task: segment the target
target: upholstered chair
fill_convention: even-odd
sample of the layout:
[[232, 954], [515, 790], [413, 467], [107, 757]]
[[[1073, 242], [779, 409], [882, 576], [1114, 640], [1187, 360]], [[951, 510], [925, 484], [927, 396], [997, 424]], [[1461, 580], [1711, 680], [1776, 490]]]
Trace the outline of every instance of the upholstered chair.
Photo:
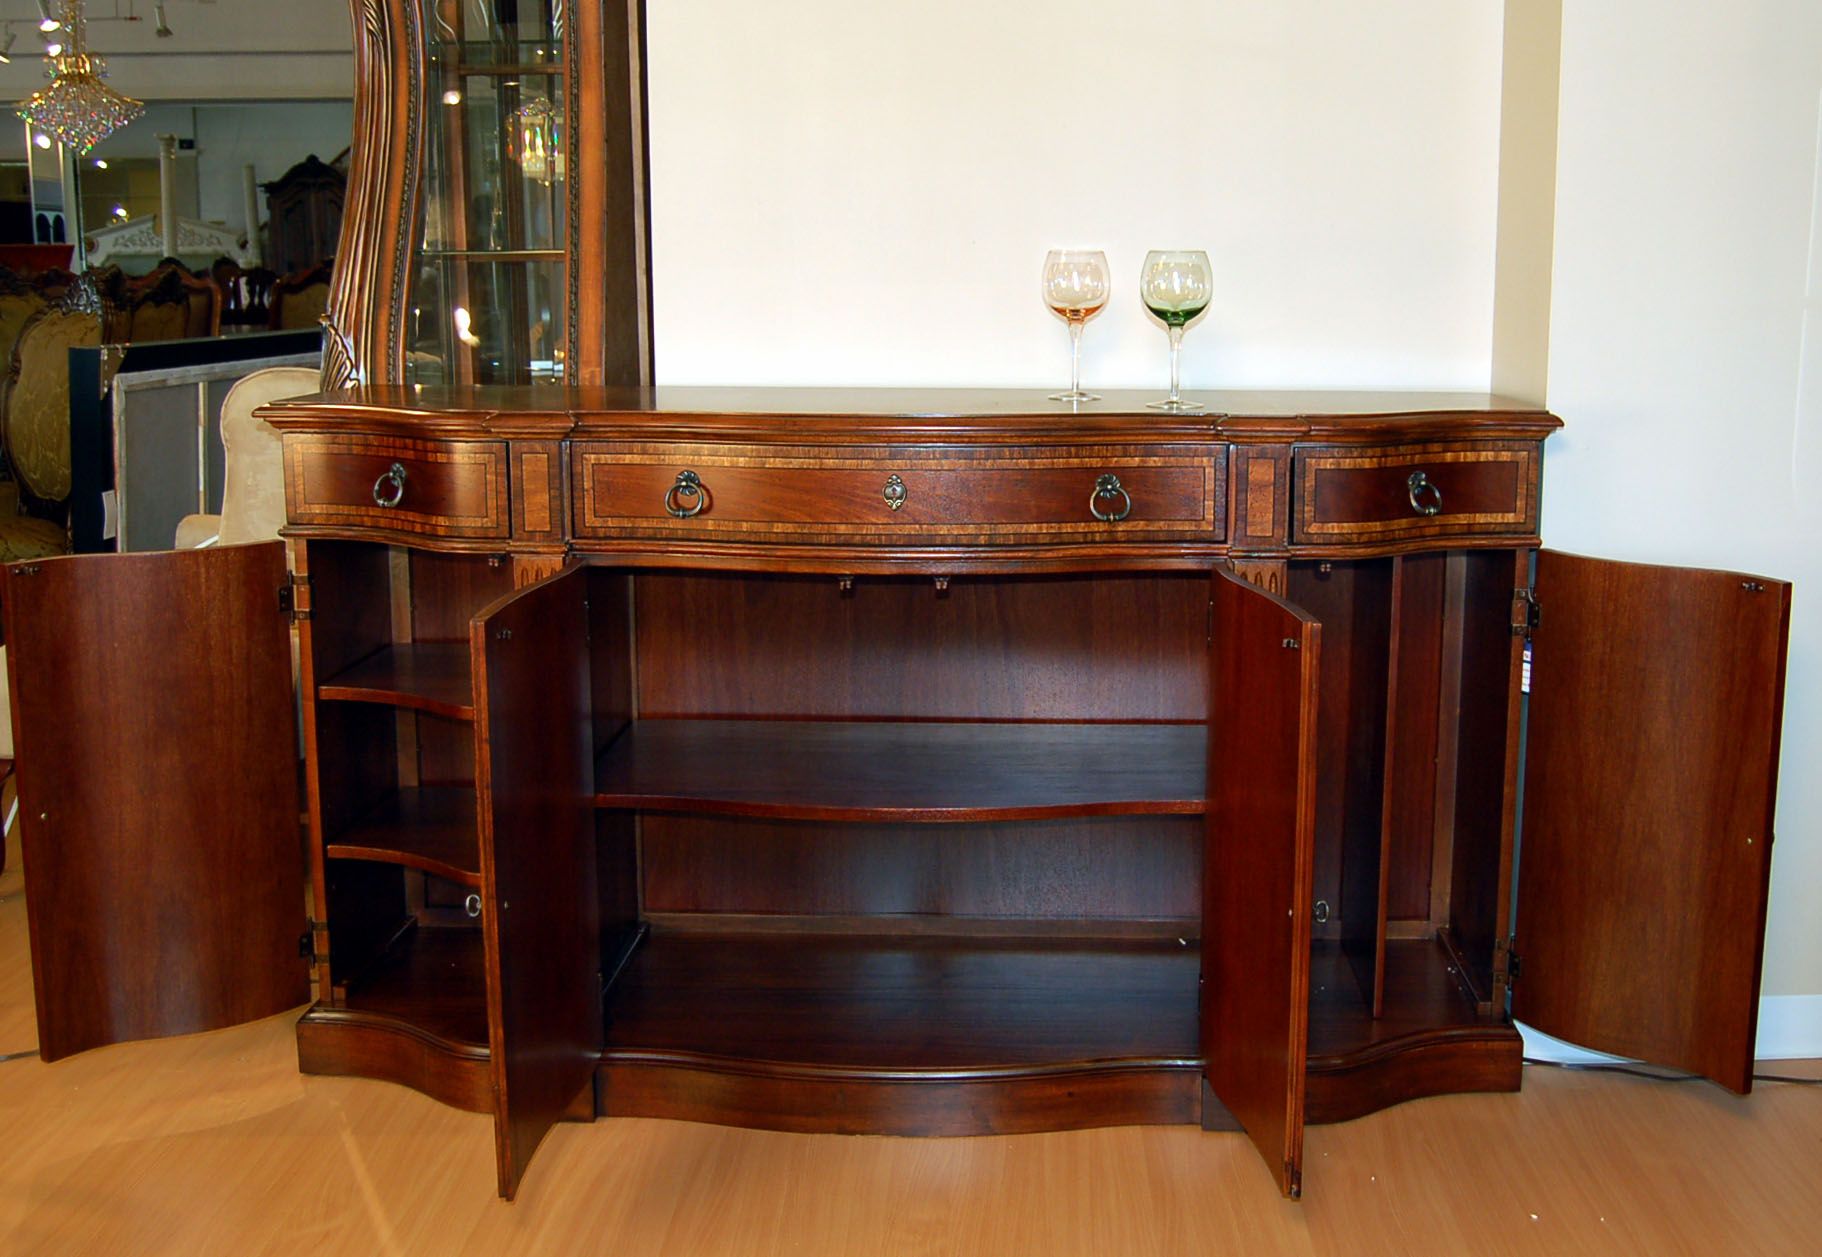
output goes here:
[[91, 277], [85, 276], [71, 285], [59, 299], [27, 317], [19, 335], [0, 399], [5, 454], [16, 484], [6, 488], [13, 500], [0, 502], [0, 562], [69, 552], [70, 543], [66, 528], [55, 522], [27, 517], [19, 512], [24, 494], [53, 509], [66, 500], [72, 487], [68, 350], [74, 347], [100, 345], [109, 310]]
[[0, 270], [0, 431], [4, 431], [5, 379], [9, 379], [15, 346], [27, 320], [47, 304], [46, 298], [35, 285], [7, 270]]
[[127, 284], [127, 341], [135, 343], [214, 336], [220, 334], [221, 294], [213, 279], [193, 274], [179, 263], [167, 262]]
[[284, 276], [273, 285], [270, 309], [270, 327], [274, 330], [316, 329], [326, 308], [331, 276], [331, 263], [324, 263], [311, 269]]
[[225, 478], [221, 515], [190, 515], [179, 522], [175, 540], [176, 549], [193, 548], [213, 544], [233, 544], [276, 538], [286, 518], [281, 445], [277, 431], [253, 414], [256, 408], [269, 402], [319, 391], [319, 372], [313, 367], [272, 367], [252, 372], [235, 383], [222, 400], [221, 434], [225, 452]]

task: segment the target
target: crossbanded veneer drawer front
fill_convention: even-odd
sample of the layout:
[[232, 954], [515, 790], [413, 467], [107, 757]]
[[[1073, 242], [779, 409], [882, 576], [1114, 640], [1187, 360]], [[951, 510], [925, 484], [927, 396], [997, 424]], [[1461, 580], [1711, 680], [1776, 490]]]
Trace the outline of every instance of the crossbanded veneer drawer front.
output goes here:
[[1306, 544], [1365, 543], [1481, 535], [1534, 536], [1538, 525], [1539, 447], [1530, 441], [1407, 445], [1374, 449], [1338, 446], [1303, 446], [1293, 450], [1293, 542]]
[[574, 442], [571, 449], [577, 539], [692, 537], [890, 545], [907, 543], [1000, 544], [1036, 541], [1219, 541], [1225, 524], [1225, 447], [1191, 445], [817, 448]]
[[285, 437], [284, 450], [288, 517], [295, 526], [367, 529], [460, 538], [506, 538], [510, 531], [506, 443], [495, 441], [432, 441], [398, 437], [328, 436], [305, 433]]

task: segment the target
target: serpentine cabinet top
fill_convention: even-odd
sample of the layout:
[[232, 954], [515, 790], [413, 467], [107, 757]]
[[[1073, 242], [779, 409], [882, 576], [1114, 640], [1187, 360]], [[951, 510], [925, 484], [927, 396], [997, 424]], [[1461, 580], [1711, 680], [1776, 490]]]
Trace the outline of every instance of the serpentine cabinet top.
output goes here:
[[1046, 400], [1039, 389], [782, 388], [667, 386], [640, 388], [561, 388], [546, 386], [477, 386], [452, 389], [378, 384], [275, 403], [261, 412], [279, 428], [331, 426], [442, 435], [477, 434], [682, 439], [730, 438], [814, 443], [862, 439], [984, 441], [1060, 438], [1175, 440], [1217, 437], [1233, 441], [1387, 441], [1439, 439], [1542, 439], [1562, 424], [1543, 408], [1498, 395], [1442, 392], [1277, 391], [1204, 392], [1190, 397], [1208, 408], [1200, 414], [1172, 414], [1148, 408], [1156, 390], [1109, 390], [1102, 400], [1072, 405]]

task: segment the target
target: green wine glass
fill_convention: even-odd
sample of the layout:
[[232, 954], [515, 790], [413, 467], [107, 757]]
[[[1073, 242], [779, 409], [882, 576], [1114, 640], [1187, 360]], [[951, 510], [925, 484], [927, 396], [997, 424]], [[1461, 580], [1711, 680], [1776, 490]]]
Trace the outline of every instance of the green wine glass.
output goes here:
[[1196, 413], [1205, 410], [1203, 404], [1182, 400], [1179, 388], [1179, 358], [1184, 327], [1206, 309], [1212, 295], [1212, 276], [1208, 255], [1202, 250], [1152, 250], [1146, 256], [1141, 271], [1141, 297], [1147, 309], [1165, 324], [1170, 342], [1170, 390], [1167, 398], [1147, 404], [1152, 408], [1181, 413]]

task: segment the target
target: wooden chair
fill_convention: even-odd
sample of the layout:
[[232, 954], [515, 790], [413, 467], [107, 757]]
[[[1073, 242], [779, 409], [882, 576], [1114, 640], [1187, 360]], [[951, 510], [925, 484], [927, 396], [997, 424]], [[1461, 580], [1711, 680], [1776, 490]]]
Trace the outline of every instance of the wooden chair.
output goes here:
[[219, 322], [223, 328], [255, 327], [263, 329], [267, 324], [268, 310], [263, 297], [256, 311], [253, 307], [248, 281], [249, 271], [229, 257], [217, 258], [210, 268], [210, 275], [221, 294], [222, 303]]
[[311, 268], [282, 277], [273, 285], [268, 327], [274, 330], [310, 329], [318, 326], [326, 308], [333, 262], [324, 262]]
[[269, 327], [271, 310], [270, 305], [273, 288], [278, 278], [276, 273], [266, 267], [254, 267], [242, 271], [242, 277], [246, 292], [246, 302], [242, 317], [248, 325], [262, 328]]

